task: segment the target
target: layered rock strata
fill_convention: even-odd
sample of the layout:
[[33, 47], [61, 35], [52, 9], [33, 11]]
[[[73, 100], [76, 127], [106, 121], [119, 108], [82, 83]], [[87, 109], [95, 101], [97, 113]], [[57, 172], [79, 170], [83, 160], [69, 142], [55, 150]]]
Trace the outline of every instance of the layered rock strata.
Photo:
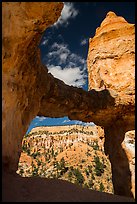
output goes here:
[[117, 16], [114, 12], [108, 12], [105, 19], [104, 19], [99, 28], [96, 29], [95, 37], [89, 39], [89, 47], [87, 63], [88, 63], [89, 90], [94, 89], [100, 91], [106, 89], [113, 93], [115, 97], [115, 100], [117, 100], [118, 104], [120, 99], [125, 105], [129, 103], [134, 104], [135, 90], [135, 31], [135, 25], [129, 23], [122, 17]]
[[[94, 37], [89, 39], [89, 49], [87, 62], [88, 66], [89, 90], [95, 89], [96, 91], [100, 91], [107, 90], [114, 96], [116, 105], [125, 104], [126, 108], [126, 111], [129, 110], [129, 113], [124, 112], [124, 116], [120, 115], [123, 111], [118, 111], [118, 115], [110, 121], [106, 124], [104, 124], [105, 138], [105, 148], [106, 154], [108, 154], [111, 162], [112, 168], [114, 191], [117, 194], [131, 196], [131, 172], [129, 166], [129, 160], [125, 151], [121, 144], [124, 140], [125, 134], [128, 130], [134, 129], [134, 121], [132, 120], [134, 116], [132, 109], [135, 103], [135, 25], [129, 23], [122, 17], [117, 16], [114, 12], [109, 12], [106, 17], [101, 24], [99, 28], [96, 29], [96, 33]], [[109, 113], [105, 118], [110, 117]]]
[[[71, 119], [81, 120], [87, 122], [92, 121], [96, 123], [97, 125], [105, 127], [105, 131], [109, 132], [108, 129], [115, 121], [122, 121], [122, 128], [124, 127], [123, 133], [134, 128], [134, 93], [129, 92], [125, 95], [125, 85], [121, 85], [123, 91], [112, 90], [111, 91], [107, 85], [105, 90], [95, 90], [97, 87], [91, 87], [89, 92], [76, 88], [68, 86], [48, 73], [47, 68], [40, 63], [40, 53], [38, 49], [38, 45], [40, 41], [42, 33], [45, 29], [54, 23], [59, 18], [63, 5], [62, 3], [52, 2], [3, 2], [2, 5], [2, 161], [4, 171], [16, 172], [21, 150], [21, 141], [26, 132], [31, 121], [36, 115], [40, 115], [52, 117], [58, 117], [67, 116]], [[115, 137], [115, 135], [111, 135], [109, 134], [107, 143], [111, 146], [106, 145], [108, 149], [111, 149], [112, 141], [116, 143], [115, 147], [120, 148], [124, 136]], [[116, 193], [130, 196], [130, 175], [127, 185], [129, 186], [124, 185], [125, 177], [121, 177], [121, 184], [128, 188], [129, 193], [124, 192], [120, 193], [116, 189]], [[129, 89], [134, 87], [134, 78], [131, 70], [128, 76], [133, 83], [131, 81], [131, 85], [127, 85]], [[134, 67], [132, 55], [130, 61], [130, 53], [134, 56], [134, 52], [127, 51], [129, 59], [129, 63], [133, 64], [132, 68]], [[120, 41], [119, 48], [124, 45], [127, 41]], [[129, 170], [124, 169], [125, 173], [129, 175]], [[117, 160], [114, 158], [112, 163], [116, 164]], [[125, 21], [122, 25], [129, 25]], [[127, 68], [125, 67], [125, 72], [127, 72]], [[117, 189], [120, 185], [114, 187]], [[114, 19], [118, 18], [114, 15]], [[117, 125], [113, 128], [117, 129]], [[128, 32], [128, 27], [126, 31]]]

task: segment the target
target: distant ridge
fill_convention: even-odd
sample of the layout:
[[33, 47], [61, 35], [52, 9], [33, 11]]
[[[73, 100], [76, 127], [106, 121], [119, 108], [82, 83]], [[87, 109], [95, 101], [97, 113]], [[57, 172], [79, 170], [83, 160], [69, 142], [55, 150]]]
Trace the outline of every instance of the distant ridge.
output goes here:
[[97, 125], [91, 126], [86, 126], [74, 124], [75, 125], [70, 124], [72, 125], [68, 125], [52, 126], [39, 126], [32, 128], [30, 132], [27, 134], [33, 133], [31, 132], [36, 132], [41, 130], [44, 131], [49, 131], [53, 132], [59, 130], [61, 130], [66, 131], [71, 129], [74, 128], [78, 130], [83, 130], [92, 131], [96, 131], [101, 127], [95, 126]]

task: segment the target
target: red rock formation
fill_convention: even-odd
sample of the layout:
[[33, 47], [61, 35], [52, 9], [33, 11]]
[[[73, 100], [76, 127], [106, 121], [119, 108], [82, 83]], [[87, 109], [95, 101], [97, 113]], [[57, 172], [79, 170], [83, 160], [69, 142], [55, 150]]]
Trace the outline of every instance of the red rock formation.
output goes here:
[[109, 12], [104, 20], [101, 24], [99, 28], [96, 29], [96, 33], [94, 37], [89, 40], [88, 66], [89, 80], [89, 90], [93, 89], [100, 90], [106, 89], [113, 93], [118, 101], [122, 99], [122, 103], [127, 104], [129, 103], [134, 104], [135, 90], [135, 24], [130, 24], [122, 17], [118, 17], [114, 12]]
[[[129, 113], [124, 113], [124, 116], [121, 115], [122, 112], [120, 110], [118, 115], [106, 124], [104, 124], [105, 138], [105, 151], [109, 156], [111, 162], [112, 168], [114, 190], [115, 194], [131, 196], [131, 173], [129, 167], [129, 160], [124, 150], [121, 145], [122, 141], [124, 140], [125, 134], [128, 130], [134, 129], [134, 124], [133, 119], [134, 115], [132, 112], [132, 104], [134, 107], [135, 101], [135, 29], [134, 24], [130, 24], [123, 18], [117, 16], [114, 12], [109, 12], [104, 20], [101, 24], [100, 27], [96, 29], [96, 33], [94, 37], [89, 40], [88, 64], [89, 82], [89, 90], [95, 89], [95, 90], [99, 91], [107, 89], [115, 99], [115, 103], [116, 103], [118, 107], [121, 103], [126, 105], [126, 111], [129, 110]], [[111, 115], [106, 115], [105, 118], [110, 116]]]
[[[122, 17], [117, 16], [114, 12], [108, 12], [105, 19], [104, 19], [99, 28], [96, 29], [96, 33], [94, 37], [89, 39], [89, 47], [87, 63], [88, 67], [89, 89], [90, 90], [94, 89], [98, 91], [104, 90], [108, 90], [115, 99], [115, 105], [120, 107], [123, 103], [126, 107], [126, 111], [123, 116], [121, 115], [124, 110], [119, 111], [118, 118], [122, 117], [127, 123], [127, 118], [130, 119], [132, 128], [131, 127], [128, 129], [134, 129], [133, 120], [134, 114], [132, 114], [132, 107], [135, 103], [135, 24], [130, 24]], [[127, 113], [127, 109], [130, 109], [129, 113]], [[114, 107], [113, 111], [116, 109]]]
[[[63, 5], [62, 3], [52, 2], [3, 2], [2, 5], [2, 107], [2, 159], [4, 171], [16, 171], [21, 151], [21, 142], [23, 137], [26, 132], [31, 121], [36, 115], [42, 115], [52, 117], [60, 117], [68, 115], [70, 119], [75, 119], [87, 122], [92, 121], [108, 130], [108, 129], [118, 118], [123, 121], [122, 127], [126, 127], [126, 131], [129, 130], [134, 129], [134, 95], [124, 93], [125, 84], [123, 87], [123, 91], [118, 92], [107, 89], [101, 91], [91, 90], [89, 92], [85, 92], [84, 90], [68, 86], [48, 73], [46, 67], [41, 65], [39, 51], [37, 48], [43, 31], [57, 20], [61, 12]], [[124, 138], [112, 136], [105, 142], [111, 146], [107, 149], [111, 148], [113, 139], [117, 144], [120, 144]], [[124, 183], [125, 178], [120, 180], [124, 186], [130, 190]], [[123, 190], [122, 195], [130, 196], [130, 192], [126, 194]], [[134, 87], [132, 82], [131, 86], [127, 84], [129, 88]], [[122, 33], [128, 33], [128, 28]], [[130, 60], [130, 51], [127, 51], [129, 58]], [[118, 160], [112, 159], [114, 164]], [[123, 41], [119, 46], [121, 47], [125, 41]], [[130, 177], [128, 183], [130, 187]], [[132, 57], [131, 55], [131, 62], [133, 62]], [[132, 79], [131, 75], [127, 75]], [[117, 125], [113, 128], [117, 129]], [[120, 146], [117, 145], [116, 148]], [[120, 193], [116, 190], [118, 194]], [[134, 55], [133, 50], [132, 53]]]
[[[41, 65], [39, 53], [37, 46], [39, 44], [42, 32], [46, 28], [55, 22], [59, 16], [62, 8], [62, 3], [41, 3], [43, 4], [35, 3], [20, 2], [14, 3], [2, 3], [2, 11], [3, 19], [2, 26], [3, 30], [2, 37], [3, 44], [2, 51], [2, 96], [3, 109], [2, 116], [2, 140], [3, 146], [2, 150], [3, 158], [3, 163], [6, 169], [10, 169], [16, 170], [21, 150], [21, 143], [23, 136], [26, 132], [31, 121], [37, 114], [52, 117], [59, 117], [67, 115], [72, 119], [77, 119], [85, 121], [92, 121], [92, 115], [98, 119], [101, 116], [92, 114], [99, 110], [103, 111], [107, 105], [115, 104], [112, 98], [107, 91], [103, 91], [106, 96], [105, 99], [102, 92], [97, 92], [87, 93], [81, 89], [79, 89], [65, 85], [62, 81], [55, 79], [52, 75], [47, 73], [47, 68]], [[95, 103], [94, 101], [99, 101]]]
[[122, 143], [122, 147], [125, 151], [129, 162], [129, 166], [131, 173], [131, 178], [132, 188], [131, 190], [134, 196], [135, 199], [135, 129], [134, 131], [130, 131], [126, 132], [125, 137]]
[[2, 132], [3, 139], [2, 140], [3, 146], [2, 150], [3, 158], [3, 164], [6, 165], [6, 169], [13, 169], [13, 170], [17, 169], [18, 160], [20, 155], [21, 149], [21, 142], [24, 135], [31, 121], [37, 114], [39, 110], [40, 105], [40, 101], [43, 95], [44, 94], [49, 91], [50, 83], [48, 79], [47, 71], [40, 63], [39, 51], [37, 48], [43, 31], [48, 27], [54, 23], [59, 17], [64, 4], [53, 2], [54, 3], [46, 2], [48, 3], [28, 2], [10, 2], [12, 3], [2, 2], [2, 40], [3, 44], [2, 51], [2, 87], [3, 85], [2, 94], [2, 100], [3, 106], [2, 119], [3, 123]]

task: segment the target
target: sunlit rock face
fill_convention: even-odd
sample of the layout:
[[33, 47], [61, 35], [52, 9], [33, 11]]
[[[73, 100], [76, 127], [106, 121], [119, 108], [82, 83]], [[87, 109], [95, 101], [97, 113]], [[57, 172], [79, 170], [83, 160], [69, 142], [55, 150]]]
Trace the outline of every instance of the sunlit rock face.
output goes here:
[[[2, 5], [2, 106], [2, 145], [3, 163], [6, 168], [4, 169], [10, 169], [16, 170], [21, 150], [21, 141], [23, 136], [27, 130], [30, 123], [33, 118], [37, 115], [39, 108], [41, 99], [43, 95], [49, 87], [49, 84], [47, 78], [47, 70], [43, 68], [40, 62], [39, 52], [38, 47], [41, 37], [43, 31], [48, 27], [56, 22], [60, 15], [63, 7], [63, 3], [49, 2], [8, 2], [3, 2]], [[44, 88], [43, 83], [47, 82], [47, 89]]]
[[118, 16], [113, 12], [108, 12], [105, 18], [101, 24], [96, 30], [95, 36], [89, 39], [89, 45], [88, 58], [87, 62], [88, 66], [89, 90], [94, 89], [99, 90], [108, 89], [114, 96], [118, 100], [117, 103], [121, 103], [130, 104], [128, 103], [135, 104], [135, 94], [135, 25], [129, 23], [122, 17]]
[[[129, 23], [122, 17], [118, 16], [113, 12], [109, 11], [106, 16], [106, 17], [101, 24], [96, 30], [95, 36], [89, 39], [89, 48], [87, 62], [88, 68], [89, 90], [94, 89], [98, 91], [104, 90], [108, 90], [115, 99], [115, 103], [118, 106], [125, 105], [125, 112], [124, 109], [118, 112], [118, 116], [109, 121], [104, 125], [105, 129], [105, 151], [109, 156], [111, 162], [112, 168], [114, 191], [117, 194], [123, 194], [127, 196], [131, 196], [131, 188], [133, 193], [134, 186], [133, 181], [130, 180], [134, 178], [134, 172], [131, 168], [129, 155], [128, 157], [126, 152], [129, 152], [129, 146], [124, 147], [120, 144], [126, 140], [125, 133], [129, 130], [134, 130], [134, 113], [132, 108], [135, 104], [135, 25]], [[113, 118], [108, 113], [105, 118]], [[127, 189], [124, 185], [129, 187]], [[126, 112], [129, 110], [129, 113]]]
[[[121, 142], [123, 141], [125, 132], [134, 128], [134, 104], [135, 106], [134, 96], [134, 25], [128, 23], [121, 17], [117, 17], [114, 13], [110, 12], [102, 23], [100, 28], [97, 29], [95, 37], [90, 41], [88, 59], [89, 85], [89, 92], [73, 87], [68, 86], [48, 73], [46, 68], [41, 63], [38, 47], [43, 31], [48, 27], [56, 22], [60, 15], [63, 7], [63, 3], [51, 2], [3, 2], [2, 5], [2, 161], [4, 171], [16, 171], [21, 151], [21, 141], [27, 130], [31, 121], [36, 115], [52, 117], [60, 117], [67, 116], [71, 119], [80, 120], [86, 122], [95, 122], [97, 125], [105, 127], [105, 148], [106, 154], [109, 154], [112, 166], [113, 182], [116, 194], [130, 196], [130, 175], [125, 186], [124, 182], [130, 172], [125, 168], [128, 168], [128, 159], [125, 163], [125, 155], [121, 157], [121, 161], [113, 154], [117, 148], [118, 155], [121, 155]], [[124, 160], [124, 170], [120, 176], [117, 171], [121, 173], [121, 168], [123, 164]], [[119, 193], [121, 183], [124, 189]], [[120, 162], [121, 166], [118, 169], [117, 162]], [[119, 135], [119, 129], [122, 129]]]
[[3, 2], [2, 5], [2, 141], [3, 149], [2, 147], [3, 165], [6, 170], [17, 170], [17, 166], [21, 151], [21, 141], [27, 130], [32, 119], [37, 115], [41, 115], [51, 117], [62, 117], [68, 115], [70, 119], [75, 119], [87, 122], [96, 120], [102, 122], [101, 118], [105, 121], [102, 117], [103, 113], [97, 114], [98, 110], [101, 110], [113, 105], [114, 101], [108, 92], [98, 93], [94, 91], [90, 93], [85, 92], [84, 90], [68, 86], [60, 80], [56, 79], [50, 74], [48, 74], [47, 68], [41, 64], [39, 51], [38, 47], [43, 31], [48, 27], [56, 22], [60, 15], [63, 7], [63, 3], [50, 2], [44, 3], [32, 2], [19, 2], [13, 3]]

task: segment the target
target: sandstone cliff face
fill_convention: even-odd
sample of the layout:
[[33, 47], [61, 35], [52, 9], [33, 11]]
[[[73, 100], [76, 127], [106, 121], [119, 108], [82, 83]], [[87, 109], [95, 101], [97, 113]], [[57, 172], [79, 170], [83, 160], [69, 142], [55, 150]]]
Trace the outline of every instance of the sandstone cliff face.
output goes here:
[[[58, 79], [54, 79], [52, 75], [48, 74], [47, 68], [41, 65], [39, 51], [37, 47], [40, 41], [43, 30], [55, 22], [60, 15], [63, 4], [61, 3], [36, 3], [20, 2], [12, 3], [2, 2], [2, 14], [3, 18], [2, 25], [2, 40], [3, 44], [2, 51], [2, 96], [2, 137], [3, 149], [2, 147], [3, 155], [3, 163], [6, 169], [17, 169], [17, 165], [21, 150], [21, 141], [32, 119], [37, 115], [43, 115], [51, 117], [61, 117], [67, 115], [72, 119], [78, 119], [91, 122], [93, 113], [98, 109], [105, 109], [107, 104], [115, 104], [108, 92], [106, 95], [105, 101], [102, 93], [96, 93], [88, 94], [81, 89], [79, 89], [67, 86]], [[99, 116], [96, 113], [97, 121]], [[99, 101], [98, 104], [93, 101]]]
[[[134, 106], [135, 102], [135, 24], [130, 24], [122, 17], [117, 16], [114, 12], [109, 12], [106, 17], [101, 24], [100, 27], [96, 29], [96, 33], [94, 37], [89, 39], [89, 49], [87, 62], [88, 68], [89, 86], [89, 90], [95, 89], [95, 90], [99, 91], [107, 89], [115, 99], [115, 106], [119, 107], [124, 103], [126, 112], [123, 114], [123, 110], [118, 111], [118, 115], [110, 121], [104, 124], [105, 138], [105, 152], [109, 157], [111, 162], [112, 168], [114, 190], [116, 194], [124, 194], [131, 196], [130, 190], [133, 186], [130, 179], [131, 175], [134, 177], [133, 171], [131, 172], [129, 165], [129, 159], [126, 154], [127, 150], [120, 145], [124, 141], [125, 134], [128, 130], [125, 128], [130, 127], [129, 130], [134, 130], [134, 115], [132, 107]], [[125, 189], [124, 185], [128, 185], [129, 190]], [[123, 186], [119, 183], [125, 182]], [[117, 108], [112, 110], [119, 110]], [[123, 168], [125, 171], [121, 172]], [[111, 117], [108, 114], [107, 117]], [[129, 113], [126, 111], [129, 110]]]
[[[122, 17], [118, 16], [113, 12], [108, 12], [105, 19], [104, 19], [99, 28], [96, 29], [95, 37], [89, 39], [89, 48], [87, 61], [89, 84], [89, 90], [95, 89], [99, 91], [107, 89], [115, 99], [115, 106], [120, 106], [123, 104], [126, 106], [126, 111], [123, 116], [122, 115], [124, 108], [121, 110], [119, 112], [118, 118], [122, 116], [125, 122], [131, 121], [132, 125], [134, 122], [134, 113], [132, 114], [133, 107], [135, 103], [135, 25], [129, 23]], [[131, 111], [127, 114], [127, 110]], [[131, 129], [134, 129], [133, 125]]]
[[[62, 180], [66, 180], [72, 183], [79, 184], [84, 188], [88, 188], [93, 190], [106, 192], [109, 193], [113, 193], [112, 179], [110, 162], [109, 161], [103, 150], [103, 141], [99, 139], [101, 130], [101, 127], [93, 126], [69, 125], [71, 126], [65, 126], [37, 127], [33, 128], [30, 133], [24, 136], [22, 143], [22, 151], [21, 156], [19, 161], [17, 173], [22, 176], [25, 177], [37, 176], [47, 178], [58, 178]], [[77, 168], [81, 175], [81, 181], [74, 173]], [[64, 166], [62, 162], [62, 161], [64, 161]], [[102, 185], [102, 188], [99, 186]]]
[[[3, 45], [2, 50], [2, 87], [3, 85], [2, 94], [2, 103], [3, 107], [2, 111], [2, 116], [3, 126], [2, 130], [3, 140], [2, 138], [3, 146], [2, 150], [4, 159], [3, 161], [4, 165], [9, 166], [9, 168], [13, 169], [17, 168], [17, 161], [20, 155], [21, 149], [21, 141], [23, 136], [27, 130], [29, 124], [33, 118], [37, 115], [40, 105], [40, 101], [42, 97], [45, 92], [44, 87], [42, 83], [47, 81], [47, 88], [48, 90], [47, 70], [43, 68], [40, 64], [39, 52], [37, 48], [43, 31], [49, 26], [53, 24], [59, 17], [64, 4], [60, 3], [54, 3], [46, 2], [48, 3], [28, 2], [16, 2], [12, 3], [2, 2], [2, 41]], [[44, 75], [44, 78], [41, 76]]]
[[[119, 170], [116, 164], [119, 161], [118, 156], [122, 154], [123, 150], [121, 146], [126, 131], [134, 129], [134, 94], [131, 88], [134, 90], [134, 42], [130, 39], [134, 39], [134, 26], [125, 22], [121, 17], [123, 23], [121, 23], [119, 34], [128, 36], [118, 40], [118, 44], [114, 43], [117, 47], [112, 46], [109, 58], [105, 57], [101, 62], [103, 67], [110, 67], [110, 61], [113, 55], [112, 51], [118, 50], [117, 56], [113, 56], [121, 61], [115, 59], [114, 62], [120, 65], [119, 69], [111, 67], [111, 69], [107, 68], [108, 73], [106, 79], [106, 83], [104, 77], [100, 85], [94, 86], [92, 90], [90, 84], [90, 92], [85, 92], [84, 90], [68, 86], [48, 73], [46, 67], [41, 65], [38, 47], [42, 33], [45, 29], [56, 21], [59, 17], [64, 3], [48, 2], [3, 2], [2, 5], [2, 148], [3, 166], [5, 171], [16, 171], [21, 151], [21, 142], [26, 132], [31, 121], [36, 115], [40, 115], [52, 117], [60, 117], [67, 116], [71, 119], [81, 120], [87, 122], [91, 121], [105, 128], [105, 152], [109, 155], [112, 166], [112, 170], [114, 190], [117, 194], [131, 196], [130, 191], [131, 187], [130, 183], [131, 179], [129, 168], [129, 164], [124, 152]], [[103, 51], [101, 51], [104, 45], [104, 51], [108, 47], [107, 40], [111, 45], [112, 41], [108, 40], [107, 36], [111, 37], [112, 30], [109, 31], [110, 18], [112, 23], [114, 20], [117, 28], [117, 17], [113, 13], [109, 13], [103, 24], [107, 24], [97, 30], [98, 36], [93, 39], [93, 43], [94, 48], [98, 53], [99, 57]], [[97, 61], [95, 55], [88, 55], [89, 81], [92, 81], [91, 76], [92, 72], [90, 62]], [[116, 86], [116, 81], [121, 78], [121, 74], [126, 77], [126, 83], [123, 78], [119, 85]], [[122, 183], [128, 178], [124, 188], [119, 192]], [[124, 161], [124, 174], [121, 176], [122, 161]], [[99, 34], [106, 26], [107, 28], [106, 33]], [[98, 38], [101, 46], [97, 48], [97, 39]], [[121, 64], [125, 60], [128, 67]], [[112, 78], [111, 75], [119, 76], [119, 78]], [[114, 154], [117, 148], [118, 155]], [[131, 35], [127, 35], [130, 29]], [[102, 83], [105, 83], [105, 91]], [[106, 36], [106, 43], [103, 36]], [[122, 180], [117, 180], [118, 176]], [[108, 84], [109, 80], [113, 82]], [[117, 29], [115, 33], [117, 37]], [[97, 68], [100, 65], [96, 64]], [[129, 59], [128, 63], [126, 59]], [[122, 65], [124, 73], [121, 67]]]
[[134, 98], [135, 94], [135, 25], [129, 23], [122, 17], [117, 16], [114, 12], [109, 12], [106, 17], [101, 24], [99, 28], [96, 29], [96, 33], [94, 37], [89, 39], [89, 48], [87, 64], [88, 63], [89, 90], [93, 89], [97, 90], [101, 90], [106, 89], [110, 91], [117, 101], [117, 103], [130, 104], [135, 104]]

